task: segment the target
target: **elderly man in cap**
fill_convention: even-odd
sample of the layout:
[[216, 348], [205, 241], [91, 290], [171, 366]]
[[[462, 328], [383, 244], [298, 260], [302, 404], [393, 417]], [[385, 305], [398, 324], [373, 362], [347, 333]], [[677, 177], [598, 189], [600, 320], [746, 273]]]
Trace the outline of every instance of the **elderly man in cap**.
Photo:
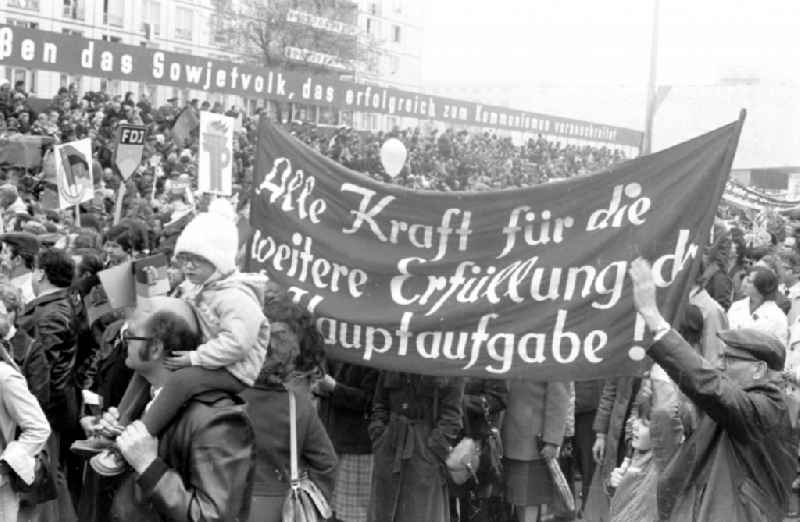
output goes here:
[[785, 357], [784, 344], [773, 335], [751, 329], [727, 330], [719, 334], [725, 346], [717, 369], [699, 354], [667, 323], [658, 310], [652, 267], [640, 257], [632, 262], [630, 272], [636, 309], [642, 316], [654, 340], [647, 353], [668, 375], [704, 415], [697, 428], [679, 448], [659, 477], [658, 506], [661, 520], [682, 521], [782, 521], [788, 509], [792, 480], [795, 476], [798, 435], [792, 424], [782, 374]]
[[0, 243], [2, 247], [0, 254], [0, 265], [9, 278], [9, 283], [20, 290], [24, 307], [36, 298], [33, 288], [32, 279], [35, 261], [41, 244], [35, 235], [25, 232], [12, 232], [4, 234], [0, 234]]

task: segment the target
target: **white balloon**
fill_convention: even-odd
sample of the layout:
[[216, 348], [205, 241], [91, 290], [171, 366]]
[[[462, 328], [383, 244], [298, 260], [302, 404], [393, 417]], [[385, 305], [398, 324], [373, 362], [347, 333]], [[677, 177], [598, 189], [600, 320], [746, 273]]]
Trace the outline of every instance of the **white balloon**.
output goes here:
[[396, 138], [390, 138], [383, 143], [380, 153], [380, 158], [385, 171], [390, 177], [394, 177], [398, 175], [404, 166], [407, 156], [407, 150], [404, 144]]

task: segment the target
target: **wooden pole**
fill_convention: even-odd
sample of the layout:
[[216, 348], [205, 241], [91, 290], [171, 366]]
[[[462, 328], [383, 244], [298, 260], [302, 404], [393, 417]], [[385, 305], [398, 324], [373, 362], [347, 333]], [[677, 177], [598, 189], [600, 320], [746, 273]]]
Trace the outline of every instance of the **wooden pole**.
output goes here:
[[121, 216], [123, 201], [126, 191], [126, 183], [123, 181], [120, 185], [117, 196], [114, 213], [113, 222], [114, 225], [117, 225], [121, 219]]

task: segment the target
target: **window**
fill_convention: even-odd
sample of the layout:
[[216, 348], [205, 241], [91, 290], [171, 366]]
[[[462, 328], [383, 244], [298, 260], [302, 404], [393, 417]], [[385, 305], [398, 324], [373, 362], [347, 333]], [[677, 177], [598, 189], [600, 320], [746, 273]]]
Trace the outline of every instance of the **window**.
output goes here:
[[82, 20], [84, 19], [84, 0], [63, 0], [63, 7], [62, 16], [69, 19]]
[[176, 7], [175, 34], [175, 38], [178, 39], [192, 41], [193, 12], [189, 9], [182, 7]]
[[103, 20], [104, 24], [119, 27], [123, 27], [124, 13], [124, 9], [123, 0], [103, 0]]
[[119, 43], [123, 40], [119, 37], [106, 34], [102, 36], [102, 40], [114, 43]]
[[36, 90], [36, 72], [28, 69], [18, 68], [11, 68], [9, 77], [11, 85], [14, 86], [18, 80], [24, 82], [25, 90], [29, 93], [34, 93]]
[[394, 25], [392, 29], [392, 38], [393, 42], [398, 43], [402, 42], [401, 41], [401, 27], [397, 25]]
[[331, 107], [320, 107], [318, 117], [318, 124], [329, 125], [337, 125], [339, 112], [335, 108]]
[[100, 81], [100, 87], [101, 91], [105, 91], [112, 96], [116, 95], [121, 94], [121, 82], [118, 80], [110, 80], [106, 78], [102, 78]]
[[376, 37], [380, 36], [380, 23], [378, 20], [368, 17], [366, 20], [366, 30], [367, 34], [371, 36]]
[[39, 11], [39, 0], [8, 0], [8, 7], [23, 9], [34, 11]]
[[316, 123], [317, 107], [312, 105], [298, 104], [293, 104], [292, 119], [294, 121]]
[[380, 65], [381, 59], [376, 57], [367, 62], [367, 72], [371, 74], [380, 74]]
[[81, 31], [65, 28], [63, 29], [62, 30], [62, 34], [73, 36], [76, 36], [83, 37], [83, 33]]
[[59, 83], [61, 88], [62, 87], [68, 88], [71, 84], [75, 84], [79, 89], [81, 84], [82, 76], [78, 75], [74, 75], [60, 74]]
[[161, 35], [160, 26], [160, 11], [161, 7], [159, 2], [156, 0], [144, 0], [144, 6], [142, 27], [142, 31], [146, 33], [149, 37]]
[[23, 27], [32, 29], [36, 29], [38, 27], [38, 23], [36, 22], [29, 21], [17, 19], [7, 18], [6, 23], [13, 26]]
[[372, 15], [376, 16], [380, 16], [381, 14], [381, 7], [379, 2], [371, 2], [369, 11]]
[[378, 116], [375, 114], [367, 114], [365, 118], [366, 124], [366, 130], [375, 131], [379, 129]]

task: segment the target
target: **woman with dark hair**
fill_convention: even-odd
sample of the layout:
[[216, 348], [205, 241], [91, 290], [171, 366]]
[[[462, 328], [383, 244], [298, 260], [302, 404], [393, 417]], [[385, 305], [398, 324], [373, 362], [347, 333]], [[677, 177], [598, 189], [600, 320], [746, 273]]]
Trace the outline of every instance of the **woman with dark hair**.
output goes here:
[[[331, 441], [308, 395], [291, 391], [288, 384], [297, 373], [308, 369], [308, 361], [314, 361], [316, 356], [312, 354], [303, 354], [303, 348], [297, 333], [296, 326], [271, 317], [271, 335], [268, 355], [261, 372], [253, 387], [246, 389], [241, 395], [246, 401], [249, 416], [252, 420], [255, 434], [256, 460], [254, 485], [250, 514], [250, 522], [280, 522], [282, 518], [282, 507], [290, 487], [290, 433], [289, 394], [293, 392], [296, 402], [296, 429], [299, 473], [306, 473], [328, 499], [331, 495], [337, 462], [337, 458]], [[282, 309], [289, 315], [301, 315], [287, 306]]]
[[752, 328], [774, 335], [786, 346], [788, 342], [788, 321], [786, 315], [776, 303], [779, 281], [777, 275], [769, 268], [757, 267], [752, 270], [742, 282], [742, 291], [746, 297], [733, 303], [728, 313], [729, 328], [733, 329]]
[[321, 335], [316, 327], [316, 321], [310, 313], [292, 301], [290, 295], [284, 292], [268, 301], [264, 308], [264, 314], [272, 322], [278, 322], [286, 324], [297, 338], [298, 346], [298, 352], [294, 361], [293, 371], [286, 385], [296, 392], [301, 391], [310, 395], [312, 382], [324, 374], [324, 342]]

